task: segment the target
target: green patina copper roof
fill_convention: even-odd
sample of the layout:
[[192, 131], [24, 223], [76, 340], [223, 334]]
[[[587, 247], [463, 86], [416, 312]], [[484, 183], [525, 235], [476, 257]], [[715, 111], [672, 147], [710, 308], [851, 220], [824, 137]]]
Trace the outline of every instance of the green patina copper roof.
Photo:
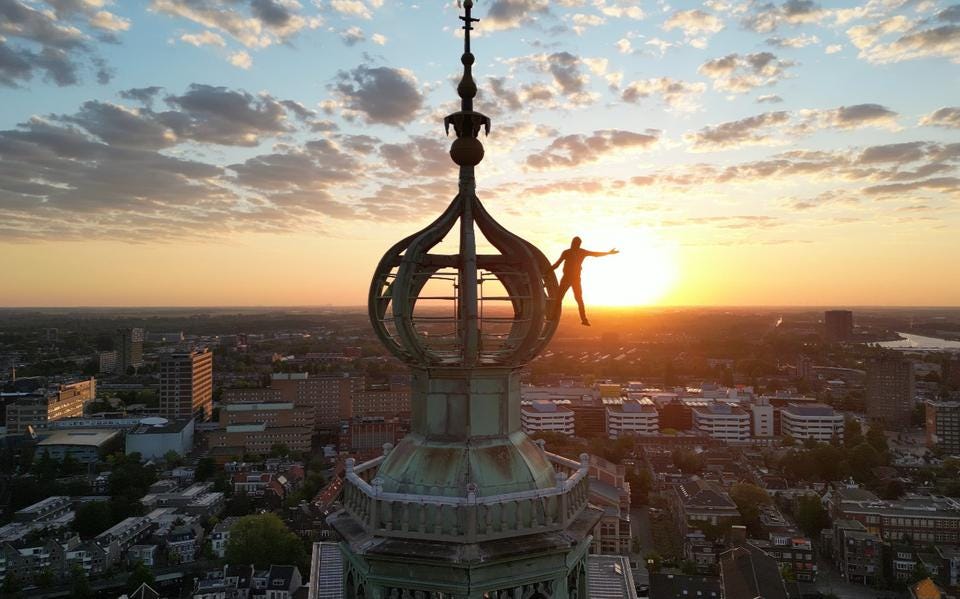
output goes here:
[[506, 436], [490, 439], [450, 442], [427, 441], [418, 435], [409, 435], [394, 448], [380, 467], [377, 476], [381, 481], [385, 492], [466, 497], [468, 483], [474, 483], [479, 497], [538, 489], [545, 489], [555, 486], [554, 470], [539, 447], [522, 432], [518, 431]]

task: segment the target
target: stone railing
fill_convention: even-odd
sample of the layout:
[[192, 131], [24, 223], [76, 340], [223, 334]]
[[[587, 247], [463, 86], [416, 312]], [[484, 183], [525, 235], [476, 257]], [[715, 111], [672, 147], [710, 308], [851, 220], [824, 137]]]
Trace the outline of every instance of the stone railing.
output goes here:
[[341, 500], [343, 507], [369, 532], [382, 536], [429, 540], [451, 540], [451, 536], [466, 543], [485, 541], [564, 529], [587, 505], [589, 456], [582, 453], [580, 463], [545, 451], [546, 458], [554, 465], [556, 485], [549, 488], [487, 496], [477, 496], [474, 490], [469, 488], [466, 496], [422, 495], [384, 492], [380, 480], [373, 477], [385, 456], [358, 464], [351, 458], [346, 461], [345, 483]]

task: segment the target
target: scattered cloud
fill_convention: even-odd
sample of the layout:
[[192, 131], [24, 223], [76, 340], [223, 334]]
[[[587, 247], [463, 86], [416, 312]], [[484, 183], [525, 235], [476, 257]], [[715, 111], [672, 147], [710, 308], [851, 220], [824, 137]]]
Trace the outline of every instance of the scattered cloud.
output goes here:
[[816, 35], [799, 35], [792, 37], [785, 38], [779, 37], [772, 37], [767, 39], [766, 43], [771, 46], [779, 48], [801, 48], [812, 45], [818, 44], [820, 41]]
[[381, 8], [383, 4], [383, 0], [367, 0], [366, 2], [362, 0], [331, 0], [329, 4], [332, 9], [341, 15], [366, 19], [371, 19], [375, 10]]
[[780, 59], [770, 52], [760, 52], [743, 55], [735, 53], [707, 61], [699, 69], [700, 73], [709, 77], [713, 80], [713, 88], [722, 91], [734, 93], [744, 93], [758, 87], [772, 86], [787, 76], [787, 70], [796, 64], [792, 61]]
[[184, 42], [198, 47], [209, 45], [221, 47], [225, 47], [226, 43], [222, 36], [212, 31], [207, 30], [197, 34], [182, 34], [179, 39]]
[[655, 96], [659, 97], [669, 108], [681, 111], [690, 111], [695, 110], [699, 107], [698, 100], [705, 90], [706, 84], [699, 82], [685, 82], [666, 77], [656, 78], [632, 82], [624, 88], [621, 97], [624, 101], [635, 103], [644, 98]]
[[860, 25], [850, 28], [846, 32], [850, 40], [859, 50], [858, 57], [872, 63], [884, 64], [924, 58], [943, 57], [960, 64], [960, 24], [956, 19], [954, 7], [941, 10], [933, 20], [924, 18], [912, 19], [902, 15], [897, 15], [864, 25]]
[[237, 2], [220, 2], [216, 0], [151, 0], [150, 9], [155, 12], [188, 21], [201, 26], [210, 31], [233, 38], [248, 49], [264, 48], [274, 44], [285, 42], [306, 28], [317, 28], [323, 23], [317, 15], [307, 16], [300, 13], [302, 6], [299, 2], [287, 0], [250, 0], [249, 4]]
[[595, 162], [609, 155], [622, 152], [634, 152], [650, 149], [660, 140], [660, 131], [650, 130], [640, 133], [622, 130], [598, 130], [589, 135], [578, 134], [562, 136], [555, 139], [542, 151], [529, 155], [525, 162], [529, 168], [540, 170], [575, 167], [583, 164]]
[[346, 46], [352, 46], [357, 44], [366, 40], [366, 36], [363, 30], [357, 26], [353, 26], [340, 32], [340, 37]]
[[238, 51], [230, 54], [228, 57], [228, 61], [233, 65], [239, 68], [246, 70], [250, 69], [252, 66], [252, 57], [245, 51]]
[[756, 102], [759, 103], [782, 103], [783, 99], [779, 95], [773, 94], [765, 94], [757, 97]]
[[771, 33], [783, 25], [794, 25], [817, 22], [827, 17], [828, 13], [818, 3], [811, 0], [789, 0], [779, 5], [772, 2], [764, 3], [755, 2], [751, 10], [742, 21], [743, 26], [759, 33]]
[[419, 90], [419, 84], [412, 72], [402, 69], [362, 65], [348, 71], [340, 71], [333, 88], [338, 103], [347, 118], [362, 117], [365, 122], [399, 126], [411, 121], [423, 105], [423, 96]]
[[486, 30], [495, 31], [516, 28], [530, 23], [535, 19], [548, 13], [550, 2], [546, 0], [493, 0], [489, 5], [484, 21]]
[[920, 124], [926, 126], [935, 126], [956, 129], [960, 129], [960, 107], [943, 107], [925, 116], [921, 119]]
[[667, 31], [679, 29], [683, 32], [686, 41], [691, 45], [697, 48], [702, 48], [706, 47], [708, 37], [724, 28], [723, 21], [714, 15], [698, 9], [689, 9], [691, 10], [675, 11], [663, 24], [663, 29]]

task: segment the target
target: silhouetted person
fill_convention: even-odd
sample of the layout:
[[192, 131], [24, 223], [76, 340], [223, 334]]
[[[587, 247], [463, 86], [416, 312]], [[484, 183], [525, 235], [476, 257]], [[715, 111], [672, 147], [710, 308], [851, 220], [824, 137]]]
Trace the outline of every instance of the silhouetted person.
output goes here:
[[555, 269], [562, 263], [564, 264], [562, 277], [559, 286], [559, 296], [557, 306], [558, 316], [560, 309], [560, 305], [568, 289], [572, 287], [575, 299], [578, 305], [582, 325], [591, 326], [585, 314], [585, 309], [582, 296], [581, 275], [582, 263], [587, 256], [597, 257], [611, 255], [619, 253], [616, 248], [606, 252], [598, 252], [581, 249], [581, 238], [577, 236], [572, 239], [570, 248], [564, 251], [551, 268]]

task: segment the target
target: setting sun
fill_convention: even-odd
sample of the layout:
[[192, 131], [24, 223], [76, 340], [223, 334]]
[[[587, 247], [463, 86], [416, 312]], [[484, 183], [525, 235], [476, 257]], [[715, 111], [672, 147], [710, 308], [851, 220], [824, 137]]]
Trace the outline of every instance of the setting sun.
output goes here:
[[[587, 305], [604, 306], [635, 306], [656, 304], [668, 294], [677, 279], [677, 262], [674, 247], [649, 229], [641, 228], [619, 229], [591, 229], [583, 233], [584, 245], [588, 250], [605, 251], [615, 247], [621, 252], [617, 255], [587, 259], [584, 264], [582, 279], [584, 298]], [[572, 294], [568, 294], [564, 303], [575, 303]]]

